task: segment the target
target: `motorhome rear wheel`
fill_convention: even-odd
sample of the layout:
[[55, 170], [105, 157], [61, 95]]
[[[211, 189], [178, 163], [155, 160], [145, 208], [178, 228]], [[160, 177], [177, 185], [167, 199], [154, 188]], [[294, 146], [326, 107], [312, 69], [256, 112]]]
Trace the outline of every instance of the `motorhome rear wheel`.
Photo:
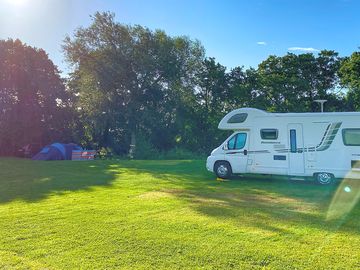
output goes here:
[[323, 172], [315, 174], [315, 179], [318, 184], [323, 185], [328, 185], [333, 183], [334, 179], [333, 175], [329, 173]]

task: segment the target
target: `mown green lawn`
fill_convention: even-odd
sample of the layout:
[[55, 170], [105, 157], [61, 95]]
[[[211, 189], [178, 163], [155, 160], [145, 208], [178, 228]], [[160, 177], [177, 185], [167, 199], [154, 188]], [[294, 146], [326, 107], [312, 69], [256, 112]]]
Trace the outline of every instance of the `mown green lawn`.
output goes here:
[[269, 177], [245, 178], [238, 177], [229, 182], [220, 182], [204, 169], [204, 161], [109, 161], [75, 162], [68, 161], [44, 162], [15, 159], [0, 159], [0, 269], [112, 269], [116, 268], [165, 269], [195, 268], [218, 269], [360, 269], [360, 204], [353, 201], [359, 193], [359, 182], [346, 182], [351, 192], [342, 192], [343, 185], [323, 187], [307, 183], [290, 182]]

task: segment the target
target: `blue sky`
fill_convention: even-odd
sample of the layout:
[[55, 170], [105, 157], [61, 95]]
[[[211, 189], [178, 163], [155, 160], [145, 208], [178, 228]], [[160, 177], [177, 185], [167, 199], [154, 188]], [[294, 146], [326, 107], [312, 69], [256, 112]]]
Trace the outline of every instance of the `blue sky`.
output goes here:
[[250, 0], [246, 1], [226, 0], [221, 1], [187, 0], [72, 0], [0, 0], [0, 39], [13, 38], [18, 38], [30, 45], [42, 48], [48, 52], [50, 57], [61, 70], [67, 72], [67, 66], [63, 59], [61, 48], [62, 41], [67, 34], [72, 34], [77, 27], [90, 25], [90, 15], [97, 11], [110, 11], [115, 13], [117, 21], [127, 24], [139, 24], [154, 29], [162, 29], [171, 35], [186, 35], [194, 39], [199, 39], [205, 47], [207, 56], [215, 57], [217, 61], [229, 68], [237, 66], [255, 67], [271, 54], [284, 55], [292, 48], [292, 52], [301, 53], [301, 48], [313, 51], [324, 49], [332, 49], [337, 51], [343, 56], [350, 54], [360, 46], [360, 1], [352, 0], [305, 0], [301, 1], [271, 0]]

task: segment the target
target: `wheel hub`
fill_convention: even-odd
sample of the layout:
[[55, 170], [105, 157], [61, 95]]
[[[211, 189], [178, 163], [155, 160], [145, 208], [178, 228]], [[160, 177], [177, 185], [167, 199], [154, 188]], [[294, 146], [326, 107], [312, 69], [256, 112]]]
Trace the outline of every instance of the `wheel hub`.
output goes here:
[[223, 165], [220, 165], [217, 170], [217, 171], [219, 175], [223, 176], [227, 175], [228, 171], [227, 167]]
[[318, 175], [318, 179], [321, 184], [327, 184], [331, 182], [331, 176], [327, 173], [321, 173]]

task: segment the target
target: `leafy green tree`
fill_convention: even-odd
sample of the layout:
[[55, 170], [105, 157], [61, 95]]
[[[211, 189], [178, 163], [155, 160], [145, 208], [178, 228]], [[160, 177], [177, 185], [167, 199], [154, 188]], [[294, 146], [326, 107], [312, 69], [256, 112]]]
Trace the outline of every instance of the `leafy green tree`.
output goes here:
[[236, 67], [228, 74], [229, 94], [228, 101], [228, 105], [230, 109], [234, 109], [242, 107], [252, 107], [260, 109], [267, 109], [267, 104], [264, 93], [261, 90], [259, 83], [259, 78], [257, 70], [250, 68], [245, 70], [241, 67]]
[[193, 118], [193, 128], [195, 129], [192, 136], [195, 144], [204, 152], [208, 152], [216, 144], [222, 139], [221, 133], [217, 128], [218, 123], [228, 110], [229, 89], [228, 78], [225, 67], [216, 62], [214, 58], [208, 58], [203, 61], [202, 65], [197, 74], [197, 82], [195, 90], [196, 100], [194, 111], [195, 118]]
[[337, 73], [340, 65], [341, 60], [336, 52], [323, 50], [319, 53], [317, 57], [310, 53], [297, 55], [290, 53], [282, 57], [271, 56], [260, 64], [258, 68], [259, 83], [261, 91], [268, 101], [267, 107], [269, 110], [282, 111], [313, 111], [318, 110], [313, 101], [316, 99], [327, 99], [337, 85], [338, 81]]
[[349, 89], [347, 96], [347, 100], [350, 108], [353, 109], [360, 110], [360, 52], [355, 52], [349, 57], [345, 58], [341, 65], [340, 70], [340, 75], [341, 85]]
[[197, 79], [198, 85], [196, 92], [197, 99], [199, 104], [203, 109], [205, 114], [216, 112], [224, 109], [223, 105], [226, 100], [228, 96], [228, 84], [226, 71], [226, 67], [221, 65], [220, 63], [216, 63], [214, 58], [209, 58], [204, 60], [200, 70], [197, 74], [198, 80]]
[[164, 149], [173, 146], [176, 135], [176, 125], [180, 100], [188, 94], [195, 73], [203, 58], [204, 50], [198, 41], [193, 41], [186, 37], [170, 37], [160, 30], [152, 31], [144, 27], [123, 25], [114, 21], [114, 14], [106, 13], [96, 13], [93, 18], [93, 23], [87, 28], [79, 28], [75, 33], [73, 38], [67, 37], [63, 46], [68, 62], [73, 65], [74, 71], [71, 76], [71, 90], [78, 96], [76, 103], [80, 113], [85, 132], [87, 142], [96, 142], [98, 147], [108, 147], [117, 148], [116, 152], [127, 151], [130, 145], [135, 145], [137, 133], [150, 139], [154, 145]]
[[28, 144], [38, 145], [39, 147], [54, 140], [65, 139], [70, 137], [71, 133], [69, 127], [72, 117], [68, 104], [69, 98], [65, 90], [65, 88], [56, 66], [49, 60], [48, 56], [44, 50], [31, 47], [24, 44], [19, 40], [0, 40], [0, 154], [7, 155], [12, 155], [16, 154], [20, 148]]

